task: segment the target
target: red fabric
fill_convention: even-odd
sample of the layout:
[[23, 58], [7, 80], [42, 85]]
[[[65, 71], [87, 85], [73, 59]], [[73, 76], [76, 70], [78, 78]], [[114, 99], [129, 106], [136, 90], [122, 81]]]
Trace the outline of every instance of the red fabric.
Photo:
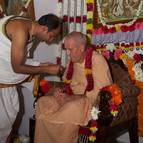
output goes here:
[[[85, 64], [85, 68], [87, 69], [91, 69], [92, 71], [92, 57], [93, 49], [92, 48], [88, 48], [87, 52], [86, 50]], [[86, 91], [91, 91], [93, 89], [94, 85], [93, 77], [92, 74], [88, 74], [87, 76], [86, 74], [87, 84]]]
[[79, 134], [83, 134], [89, 136], [91, 133], [92, 132], [88, 129], [90, 128], [85, 127], [81, 127], [81, 125], [79, 129]]
[[[69, 66], [66, 77], [67, 80], [71, 80], [73, 75], [73, 62], [70, 62]], [[72, 90], [70, 86], [70, 83], [65, 83], [64, 87], [65, 85], [65, 91], [68, 95], [72, 95], [73, 94]]]
[[56, 62], [59, 66], [61, 63], [61, 58], [59, 57], [56, 58]]

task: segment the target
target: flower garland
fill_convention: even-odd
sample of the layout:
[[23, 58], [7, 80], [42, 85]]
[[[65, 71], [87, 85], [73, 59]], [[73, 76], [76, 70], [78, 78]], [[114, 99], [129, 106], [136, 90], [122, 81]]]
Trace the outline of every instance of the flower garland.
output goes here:
[[44, 94], [47, 93], [48, 93], [52, 86], [47, 80], [42, 79], [42, 81], [41, 79], [39, 84], [41, 89], [41, 90]]
[[86, 0], [87, 8], [87, 24], [86, 31], [87, 29], [87, 34], [91, 42], [92, 33], [93, 25], [93, 18], [94, 4], [94, 0]]
[[121, 91], [117, 85], [115, 84], [111, 84], [113, 85], [107, 86], [102, 88], [102, 90], [109, 91], [110, 92], [112, 97], [109, 104], [110, 104], [110, 111], [111, 113], [114, 117], [118, 115], [118, 107], [122, 102], [122, 96]]
[[73, 63], [74, 62], [70, 61], [69, 66], [67, 72], [66, 79], [64, 80], [65, 92], [69, 95], [73, 95], [73, 92], [70, 86], [71, 82], [72, 82], [73, 70]]
[[88, 138], [89, 138], [90, 143], [91, 142], [95, 142], [96, 138], [96, 133], [98, 130], [97, 125], [97, 121], [95, 120], [91, 120], [90, 123], [90, 128], [89, 128], [91, 132], [91, 133]]
[[139, 5], [138, 9], [135, 16], [132, 21], [129, 22], [124, 24], [122, 23], [117, 24], [113, 25], [107, 25], [106, 22], [105, 22], [103, 17], [102, 16], [100, 4], [99, 0], [96, 1], [97, 5], [97, 9], [100, 21], [101, 22], [103, 26], [107, 26], [108, 28], [113, 27], [115, 26], [118, 32], [118, 28], [123, 25], [129, 26], [133, 24], [134, 24], [134, 23], [138, 18], [140, 15], [142, 8], [143, 4], [143, 0], [141, 0], [141, 1]]
[[43, 95], [38, 95], [42, 93], [39, 93], [39, 91], [40, 89], [43, 94], [50, 92], [49, 91], [52, 87], [52, 86], [48, 81], [43, 79], [41, 81], [39, 75], [35, 76], [34, 78], [35, 82], [34, 80], [33, 93], [34, 97], [38, 98]]
[[74, 31], [72, 30], [79, 31], [80, 31], [86, 34], [87, 34], [90, 39], [91, 40], [93, 25], [93, 18], [94, 4], [94, 0], [75, 0], [77, 1], [69, 0], [59, 0], [58, 3], [57, 14], [61, 16], [59, 17], [63, 17], [63, 20], [64, 22], [68, 22], [68, 27], [70, 32]]
[[[142, 54], [138, 54], [136, 52], [133, 56], [132, 62], [133, 60], [132, 70], [134, 73], [134, 79], [138, 81], [143, 82], [143, 55]], [[129, 62], [127, 62], [127, 66], [129, 66], [129, 63], [128, 65]]]
[[[92, 48], [88, 48], [86, 51], [85, 62], [85, 74], [87, 81], [86, 91], [91, 91], [93, 89], [94, 85], [92, 74], [92, 54], [93, 50]], [[74, 70], [73, 66], [73, 62], [71, 61], [70, 60], [69, 66], [67, 72], [66, 78], [64, 82], [65, 84], [65, 91], [68, 95], [72, 95], [73, 93], [71, 88], [70, 85], [72, 81], [73, 72]]]
[[86, 27], [87, 15], [86, 0], [74, 0], [76, 1], [70, 0], [59, 0], [58, 3], [57, 8], [58, 6], [57, 11], [57, 15], [58, 15], [63, 18], [63, 21], [66, 22], [67, 22], [68, 26], [68, 32], [77, 31], [78, 31], [82, 32], [86, 34]]
[[135, 51], [128, 51], [127, 53], [123, 51], [121, 50], [123, 49], [116, 49], [112, 54], [111, 52], [107, 50], [102, 52], [101, 54], [107, 59], [108, 59], [109, 61], [110, 57], [114, 57], [115, 60], [119, 60], [119, 59], [123, 61], [126, 66], [128, 67], [128, 65], [127, 61], [130, 59], [132, 60], [134, 64], [133, 65], [132, 69], [134, 72], [134, 76], [135, 80], [142, 82], [143, 82], [143, 55], [142, 53], [141, 55], [139, 50], [141, 49], [139, 49]]
[[93, 45], [93, 48], [98, 52], [102, 54], [106, 59], [110, 59], [111, 56], [113, 56], [115, 60], [117, 60], [122, 59], [120, 60], [131, 58], [135, 60], [137, 63], [137, 60], [143, 60], [141, 57], [142, 57], [143, 53], [143, 42], [135, 42], [131, 43], [117, 43], [115, 44], [111, 43], [104, 45]]
[[134, 71], [135, 79], [141, 82], [143, 82], [143, 61], [141, 61], [139, 62], [134, 64], [132, 71], [133, 70]]
[[118, 32], [123, 32], [121, 33], [127, 32], [131, 32], [135, 30], [142, 30], [143, 28], [143, 22], [139, 19], [137, 20], [135, 20], [137, 21], [133, 23], [135, 24], [129, 25], [124, 25], [126, 24], [122, 25], [118, 25], [118, 27], [116, 24], [111, 27], [106, 27], [108, 26], [104, 25], [97, 29], [95, 29], [97, 28], [93, 29], [93, 35], [97, 36], [96, 35], [106, 34], [110, 34]]
[[139, 49], [143, 49], [143, 42], [135, 42], [131, 43], [117, 43], [115, 44], [111, 43], [103, 45], [93, 45], [93, 48], [99, 52], [102, 51], [106, 51], [107, 50], [111, 51], [115, 50], [119, 48], [123, 50], [127, 50], [126, 51], [135, 49], [135, 48]]
[[97, 125], [97, 121], [96, 120], [98, 119], [98, 115], [100, 112], [98, 108], [96, 107], [92, 107], [91, 114], [92, 120], [90, 122], [90, 128], [91, 134], [89, 136], [89, 141], [94, 142], [96, 139], [96, 134], [95, 134], [98, 130]]

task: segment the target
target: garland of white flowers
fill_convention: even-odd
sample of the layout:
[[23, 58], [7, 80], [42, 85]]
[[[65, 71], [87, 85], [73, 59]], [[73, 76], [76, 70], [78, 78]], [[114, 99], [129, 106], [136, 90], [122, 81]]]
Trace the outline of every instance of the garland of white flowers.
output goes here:
[[138, 9], [134, 18], [129, 22], [123, 24], [123, 23], [116, 24], [112, 25], [107, 25], [106, 22], [105, 22], [103, 17], [102, 16], [101, 9], [100, 5], [99, 0], [96, 0], [97, 6], [97, 8], [99, 19], [103, 26], [108, 26], [106, 27], [110, 28], [116, 25], [121, 26], [121, 25], [125, 25], [129, 26], [133, 24], [138, 18], [140, 15], [143, 5], [143, 0], [141, 0], [140, 4], [139, 5]]
[[132, 69], [134, 71], [135, 75], [135, 79], [139, 81], [143, 82], [143, 72], [141, 67], [143, 63], [142, 61], [138, 63], [135, 63]]
[[57, 15], [64, 19], [65, 17], [67, 18], [66, 21], [68, 25], [68, 28], [69, 32], [75, 31], [79, 31], [84, 33], [85, 35], [87, 31], [87, 27], [91, 27], [88, 23], [88, 26], [86, 25], [85, 16], [89, 17], [88, 18], [89, 20], [89, 18], [93, 19], [92, 12], [88, 11], [87, 13], [87, 4], [92, 3], [92, 5], [94, 0], [73, 0], [75, 1], [71, 0], [60, 0], [58, 1], [57, 10]]

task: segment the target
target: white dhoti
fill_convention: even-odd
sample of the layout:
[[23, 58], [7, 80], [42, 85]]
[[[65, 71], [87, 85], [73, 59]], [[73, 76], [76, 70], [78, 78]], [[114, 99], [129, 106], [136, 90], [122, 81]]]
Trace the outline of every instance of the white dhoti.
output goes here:
[[[8, 38], [4, 32], [6, 24], [7, 21], [11, 19], [11, 20], [16, 18], [17, 17], [9, 16], [0, 19], [0, 85], [2, 84], [7, 85], [15, 84], [19, 84], [26, 79], [29, 75], [25, 74], [21, 74], [17, 73], [14, 72], [11, 63], [11, 42]], [[11, 130], [16, 117], [19, 110], [19, 105], [18, 94], [15, 86], [14, 86], [3, 88], [0, 86], [0, 143], [5, 143], [6, 140]], [[31, 65], [35, 66], [39, 65], [39, 62], [35, 61], [31, 60], [33, 59], [29, 59], [25, 61], [27, 65]], [[27, 48], [27, 53], [28, 53], [31, 46], [30, 44]], [[18, 17], [18, 19], [23, 19], [20, 17]]]
[[17, 115], [17, 113], [19, 110], [19, 106], [18, 95], [16, 89], [16, 87], [10, 87], [8, 88], [4, 88], [0, 89], [0, 113], [1, 111], [0, 116], [0, 143], [5, 143], [6, 140], [11, 131], [13, 123], [14, 122]]
[[[9, 135], [11, 131], [13, 123], [14, 123], [16, 117], [19, 110], [19, 102], [18, 95], [17, 91], [16, 86], [11, 86], [13, 87], [0, 88], [0, 143], [5, 143], [5, 142]], [[21, 81], [24, 80], [29, 76], [27, 75], [16, 76], [16, 73], [12, 80], [12, 76], [10, 76], [10, 73], [4, 76], [7, 78], [9, 76], [11, 77], [10, 80], [6, 80], [8, 81], [3, 83], [5, 84], [9, 83], [16, 84], [20, 84]], [[30, 64], [28, 65], [39, 65], [39, 62], [34, 61], [30, 60], [29, 60], [26, 62]], [[3, 73], [2, 71], [0, 74], [0, 78], [1, 77], [1, 73]], [[2, 79], [4, 79], [3, 77]]]

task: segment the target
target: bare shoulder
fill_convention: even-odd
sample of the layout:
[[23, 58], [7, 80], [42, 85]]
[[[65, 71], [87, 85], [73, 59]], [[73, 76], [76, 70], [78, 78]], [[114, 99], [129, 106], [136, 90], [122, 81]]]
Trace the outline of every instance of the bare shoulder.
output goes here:
[[6, 30], [9, 37], [12, 38], [13, 35], [17, 35], [18, 33], [18, 36], [20, 32], [22, 37], [23, 34], [27, 34], [29, 31], [28, 30], [30, 26], [30, 22], [29, 21], [19, 20], [11, 20], [13, 21], [9, 21], [6, 27]]

